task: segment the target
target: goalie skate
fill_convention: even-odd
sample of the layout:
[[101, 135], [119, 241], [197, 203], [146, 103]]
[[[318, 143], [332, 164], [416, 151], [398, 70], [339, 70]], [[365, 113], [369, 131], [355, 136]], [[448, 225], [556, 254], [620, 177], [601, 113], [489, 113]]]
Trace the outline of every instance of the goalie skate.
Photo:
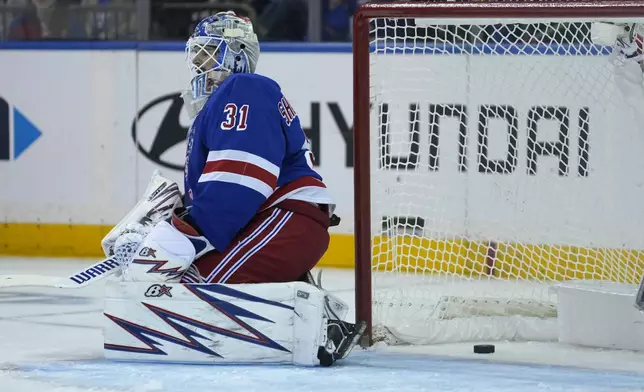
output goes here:
[[357, 344], [364, 333], [366, 329], [366, 324], [363, 320], [356, 328], [357, 325], [337, 320], [332, 320], [328, 322], [327, 333], [327, 343], [325, 347], [320, 347], [318, 354], [318, 358], [322, 366], [331, 366], [338, 360], [346, 358]]

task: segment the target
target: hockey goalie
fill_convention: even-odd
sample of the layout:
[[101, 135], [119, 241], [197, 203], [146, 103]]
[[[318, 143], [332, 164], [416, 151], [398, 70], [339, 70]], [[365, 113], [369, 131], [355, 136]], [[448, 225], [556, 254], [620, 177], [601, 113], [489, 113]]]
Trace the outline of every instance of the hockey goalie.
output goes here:
[[102, 245], [107, 255], [115, 255], [122, 269], [121, 281], [109, 283], [105, 313], [105, 353], [108, 358], [130, 360], [195, 362], [273, 362], [328, 366], [347, 356], [364, 330], [343, 320], [347, 312], [347, 305], [321, 288], [313, 279], [310, 272], [324, 254], [329, 244], [328, 228], [336, 222], [333, 203], [320, 176], [312, 167], [313, 156], [297, 115], [275, 81], [254, 73], [259, 56], [259, 45], [250, 21], [231, 12], [222, 12], [201, 21], [188, 41], [186, 49], [188, 64], [192, 74], [191, 87], [182, 97], [194, 122], [188, 133], [184, 180], [185, 194], [180, 197], [176, 187], [156, 173], [144, 198], [105, 238]]

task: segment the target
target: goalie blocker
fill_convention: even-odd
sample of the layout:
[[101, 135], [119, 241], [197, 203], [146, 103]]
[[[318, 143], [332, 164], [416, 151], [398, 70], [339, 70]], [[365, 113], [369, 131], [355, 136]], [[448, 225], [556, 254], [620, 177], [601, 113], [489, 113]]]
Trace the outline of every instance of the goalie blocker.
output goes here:
[[[253, 284], [198, 284], [119, 282], [110, 281], [106, 285], [107, 292], [104, 315], [105, 358], [114, 360], [178, 362], [183, 363], [290, 363], [300, 365], [330, 365], [349, 354], [364, 330], [364, 324], [357, 330], [350, 324], [327, 317], [328, 312], [338, 314], [329, 308], [328, 294], [314, 286], [303, 282]], [[345, 314], [347, 309], [335, 306], [335, 308]]]

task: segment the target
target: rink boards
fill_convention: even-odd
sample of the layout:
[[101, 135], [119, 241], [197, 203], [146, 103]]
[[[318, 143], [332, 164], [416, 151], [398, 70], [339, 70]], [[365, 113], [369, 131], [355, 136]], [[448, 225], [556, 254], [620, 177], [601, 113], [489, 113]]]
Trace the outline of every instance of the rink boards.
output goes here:
[[[436, 240], [413, 237], [390, 238], [383, 236], [374, 238], [373, 251], [373, 262], [378, 270], [417, 273], [445, 273], [474, 278], [485, 276], [492, 276], [507, 279], [517, 278], [547, 280], [590, 279], [638, 283], [638, 276], [644, 275], [644, 251], [621, 249], [592, 248], [550, 245], [530, 245], [460, 240]], [[85, 257], [101, 257], [101, 249], [96, 246], [112, 226], [45, 224], [9, 224], [0, 226], [1, 254], [28, 256]], [[321, 262], [322, 266], [354, 268], [354, 237], [347, 234], [332, 234], [330, 247]]]
[[[639, 238], [644, 220], [639, 203], [644, 197], [637, 180], [644, 169], [637, 146], [644, 144], [644, 137], [619, 119], [608, 119], [580, 94], [558, 94], [547, 88], [536, 89], [522, 101], [503, 98], [503, 94], [490, 95], [489, 85], [473, 83], [466, 97], [462, 67], [484, 73], [486, 67], [498, 69], [500, 63], [465, 55], [443, 56], [413, 56], [427, 68], [441, 70], [437, 77], [449, 86], [422, 99], [422, 141], [432, 120], [426, 115], [429, 105], [461, 105], [469, 110], [471, 136], [468, 157], [473, 164], [466, 175], [455, 166], [456, 156], [443, 157], [440, 170], [421, 173], [415, 180], [440, 183], [443, 187], [487, 195], [488, 199], [475, 197], [434, 211], [445, 221], [458, 221], [465, 211], [487, 211], [508, 234], [522, 227], [521, 237], [496, 238], [470, 227], [442, 227], [435, 222], [430, 231], [450, 233], [444, 240], [405, 236], [394, 240], [376, 235], [374, 254], [380, 269], [400, 268], [449, 272], [466, 275], [489, 274], [506, 277], [525, 270], [535, 277], [558, 279], [589, 276], [601, 277], [617, 263], [632, 272], [643, 265]], [[2, 100], [7, 103], [7, 158], [0, 161], [0, 209], [4, 224], [0, 226], [0, 254], [99, 257], [100, 240], [138, 198], [154, 168], [181, 184], [186, 131], [189, 123], [178, 94], [187, 87], [188, 76], [181, 44], [139, 45], [125, 43], [121, 45], [42, 43], [5, 46], [0, 49]], [[342, 224], [332, 230], [331, 246], [321, 265], [353, 267], [353, 229], [352, 58], [349, 45], [313, 46], [264, 45], [258, 72], [277, 79], [313, 142], [318, 168], [337, 203]], [[476, 122], [483, 106], [513, 106], [518, 120], [517, 170], [509, 174], [477, 172]], [[570, 167], [566, 175], [557, 174], [558, 162], [551, 157], [541, 157], [536, 174], [526, 172], [526, 119], [534, 105], [564, 107], [570, 115]], [[539, 56], [559, 71], [573, 75], [588, 75], [604, 57], [578, 56], [571, 62], [559, 54]], [[544, 189], [543, 197], [514, 195], [532, 215], [513, 220], [517, 205], [503, 202], [505, 195], [497, 192], [533, 177], [531, 189]], [[441, 152], [457, 154], [459, 123], [442, 118]], [[590, 116], [590, 162], [581, 164], [579, 116], [586, 115]], [[490, 127], [489, 152], [502, 155], [506, 148], [503, 124]], [[580, 203], [563, 203], [562, 210], [547, 208], [568, 195], [586, 195]], [[513, 72], [534, 65], [534, 58], [514, 56]], [[546, 125], [540, 139], [556, 139], [556, 124]], [[407, 103], [390, 114], [407, 119]], [[24, 87], [24, 79], [42, 87], [36, 94]], [[574, 225], [564, 218], [566, 212], [574, 211]], [[547, 216], [540, 226], [525, 223]], [[427, 146], [423, 146], [419, 156], [426, 162]], [[392, 153], [405, 156], [404, 145]], [[374, 233], [378, 233], [380, 221], [374, 218]], [[382, 212], [386, 215], [407, 213], [395, 210]], [[390, 186], [387, 178], [376, 193]], [[530, 85], [548, 85], [537, 78]], [[557, 237], [573, 231], [574, 238]], [[616, 203], [614, 195], [627, 195]], [[611, 150], [598, 147], [610, 142]], [[559, 245], [574, 242], [577, 248]], [[517, 241], [534, 245], [514, 246]], [[478, 219], [490, 221], [484, 212]], [[408, 94], [405, 99], [419, 100]], [[552, 199], [545, 199], [551, 189]]]

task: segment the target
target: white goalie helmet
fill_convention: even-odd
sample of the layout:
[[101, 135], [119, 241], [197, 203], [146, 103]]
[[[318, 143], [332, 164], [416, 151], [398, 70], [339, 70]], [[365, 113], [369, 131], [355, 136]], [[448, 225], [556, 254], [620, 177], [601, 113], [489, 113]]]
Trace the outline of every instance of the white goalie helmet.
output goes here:
[[188, 107], [189, 113], [191, 118], [195, 116], [203, 106], [208, 98], [225, 78], [234, 73], [254, 73], [260, 53], [258, 40], [253, 28], [251, 21], [247, 18], [236, 15], [233, 11], [218, 13], [202, 20], [196, 27], [194, 33], [188, 40], [186, 46], [186, 55], [191, 74], [191, 89], [182, 95]]

